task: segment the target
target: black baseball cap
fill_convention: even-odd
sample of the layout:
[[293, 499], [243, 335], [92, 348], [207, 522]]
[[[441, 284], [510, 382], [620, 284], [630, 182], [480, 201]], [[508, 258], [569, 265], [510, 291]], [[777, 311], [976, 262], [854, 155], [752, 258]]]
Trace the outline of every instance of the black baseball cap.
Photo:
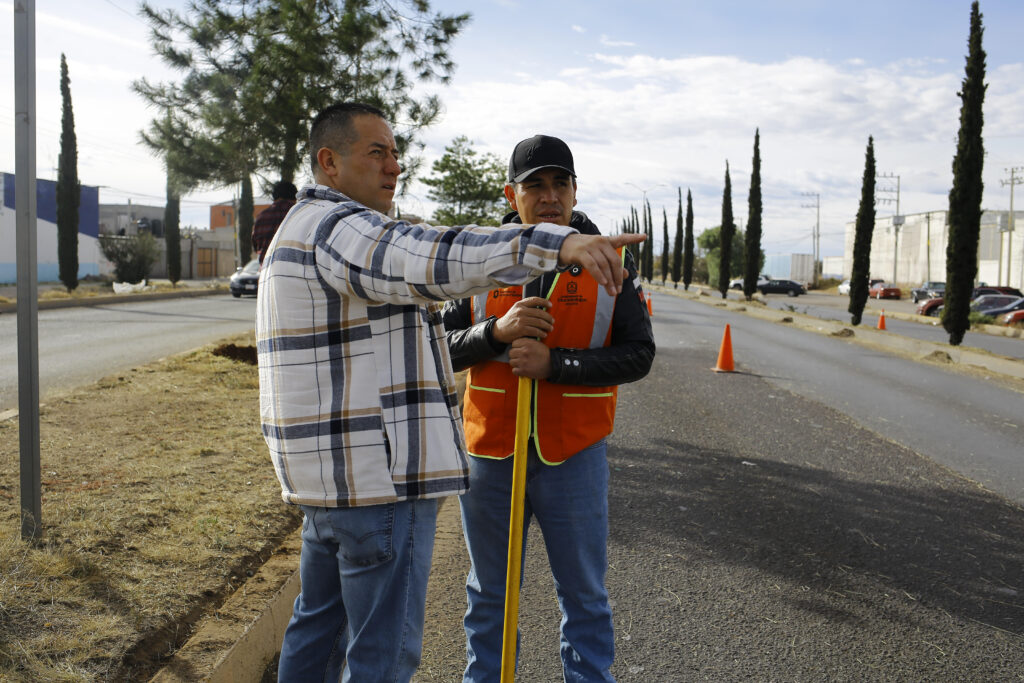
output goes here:
[[545, 135], [536, 135], [517, 143], [509, 162], [508, 183], [521, 182], [534, 172], [543, 168], [558, 168], [568, 172], [576, 178], [572, 153], [566, 143], [558, 138]]

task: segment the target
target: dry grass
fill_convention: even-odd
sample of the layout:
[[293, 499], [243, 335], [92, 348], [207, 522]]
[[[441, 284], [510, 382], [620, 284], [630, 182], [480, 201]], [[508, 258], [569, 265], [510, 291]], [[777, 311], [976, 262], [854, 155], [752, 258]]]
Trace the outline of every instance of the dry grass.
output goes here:
[[[18, 420], [0, 422], [0, 583], [0, 681], [141, 680], [189, 636], [190, 625], [204, 612], [213, 609], [266, 557], [280, 539], [299, 524], [298, 512], [280, 501], [278, 484], [259, 430], [257, 373], [254, 364], [215, 354], [212, 346], [102, 380], [51, 402], [41, 414], [42, 520], [45, 534], [38, 544], [20, 540]], [[251, 334], [232, 339], [238, 351], [251, 351]]]

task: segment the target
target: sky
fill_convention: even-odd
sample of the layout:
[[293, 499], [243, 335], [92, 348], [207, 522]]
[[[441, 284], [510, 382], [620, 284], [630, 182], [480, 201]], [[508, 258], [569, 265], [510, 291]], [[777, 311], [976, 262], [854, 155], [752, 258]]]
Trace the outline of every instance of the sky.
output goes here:
[[[844, 228], [857, 214], [868, 137], [873, 135], [878, 175], [878, 216], [895, 215], [898, 180], [900, 214], [947, 209], [971, 8], [967, 0], [716, 0], [614, 0], [433, 0], [432, 8], [448, 13], [471, 12], [472, 22], [456, 39], [451, 53], [458, 66], [449, 84], [419, 85], [420, 91], [439, 94], [445, 106], [441, 120], [422, 134], [425, 173], [457, 134], [469, 136], [476, 149], [507, 159], [517, 141], [541, 132], [563, 138], [573, 150], [578, 178], [578, 205], [609, 235], [645, 196], [654, 211], [656, 242], [660, 242], [663, 208], [668, 214], [670, 239], [674, 233], [678, 194], [692, 192], [696, 233], [721, 223], [725, 167], [730, 171], [733, 215], [745, 229], [755, 129], [760, 133], [764, 252], [811, 253], [814, 224], [820, 219], [821, 256], [842, 255]], [[165, 179], [161, 161], [139, 143], [139, 133], [155, 115], [130, 88], [131, 82], [143, 76], [153, 81], [177, 79], [151, 52], [148, 27], [130, 0], [50, 0], [36, 3], [37, 177], [56, 179], [60, 131], [59, 62], [62, 51], [68, 58], [82, 183], [100, 187], [100, 203], [164, 204]], [[1019, 47], [1024, 25], [1024, 1], [982, 0], [986, 54], [984, 209], [1008, 210], [1010, 168], [1024, 167], [1024, 54]], [[0, 44], [0, 138], [0, 171], [14, 172], [13, 2], [0, 0]], [[189, 194], [182, 203], [182, 223], [207, 227], [210, 204], [232, 200], [233, 188]], [[434, 209], [423, 184], [414, 182], [397, 202], [403, 212], [429, 217]], [[155, 0], [157, 7], [182, 7], [183, 1]]]

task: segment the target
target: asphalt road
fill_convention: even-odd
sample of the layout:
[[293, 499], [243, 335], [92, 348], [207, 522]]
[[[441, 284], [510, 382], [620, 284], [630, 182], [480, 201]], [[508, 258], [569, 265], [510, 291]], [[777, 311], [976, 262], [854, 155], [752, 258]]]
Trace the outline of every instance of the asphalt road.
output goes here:
[[[92, 382], [112, 373], [121, 371], [238, 333], [253, 329], [255, 320], [255, 297], [236, 299], [225, 293], [201, 297], [76, 307], [38, 311], [40, 396], [45, 400], [47, 392]], [[18, 402], [17, 313], [0, 314], [0, 410], [17, 408]]]
[[[1010, 681], [1024, 678], [1024, 514], [1020, 507], [939, 462], [928, 444], [912, 450], [883, 435], [884, 419], [865, 426], [861, 412], [875, 394], [892, 393], [893, 403], [963, 386], [963, 403], [941, 398], [939, 419], [978, 435], [985, 410], [971, 405], [991, 389], [981, 381], [924, 372], [921, 364], [866, 351], [851, 344], [663, 295], [654, 295], [657, 359], [648, 378], [620, 389], [615, 433], [609, 438], [610, 489], [609, 588], [615, 616], [617, 657], [612, 670], [618, 681]], [[458, 532], [457, 505], [445, 508], [429, 593], [424, 661], [416, 680], [443, 683], [458, 680], [465, 656], [460, 620], [466, 604], [463, 584], [468, 565]], [[519, 683], [561, 681], [558, 654], [558, 613], [539, 529], [531, 528], [520, 613], [521, 646]], [[739, 373], [713, 373], [724, 323], [730, 322]], [[1019, 419], [998, 433], [1004, 459], [1019, 458]], [[1020, 395], [1001, 395], [1020, 406]]]
[[[726, 322], [730, 324], [734, 356], [740, 370], [836, 410], [890, 440], [914, 450], [973, 479], [1016, 502], [1024, 504], [1024, 398], [1019, 393], [992, 382], [947, 371], [935, 365], [914, 362], [839, 339], [753, 318], [678, 297], [655, 294], [655, 324], [665, 329], [659, 337], [659, 352], [668, 345], [684, 348], [718, 348]], [[1022, 339], [1006, 339], [1011, 342], [1024, 346]]]

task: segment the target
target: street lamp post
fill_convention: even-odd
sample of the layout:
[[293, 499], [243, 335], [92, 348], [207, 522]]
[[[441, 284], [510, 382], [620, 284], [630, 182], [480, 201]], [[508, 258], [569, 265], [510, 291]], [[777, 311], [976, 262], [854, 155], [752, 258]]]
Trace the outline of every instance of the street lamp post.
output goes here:
[[816, 222], [812, 237], [813, 266], [812, 281], [812, 286], [816, 287], [818, 283], [818, 270], [820, 239], [820, 194], [815, 192], [802, 192], [801, 195], [814, 198], [814, 204], [803, 204], [802, 208], [815, 208], [816, 212]]

